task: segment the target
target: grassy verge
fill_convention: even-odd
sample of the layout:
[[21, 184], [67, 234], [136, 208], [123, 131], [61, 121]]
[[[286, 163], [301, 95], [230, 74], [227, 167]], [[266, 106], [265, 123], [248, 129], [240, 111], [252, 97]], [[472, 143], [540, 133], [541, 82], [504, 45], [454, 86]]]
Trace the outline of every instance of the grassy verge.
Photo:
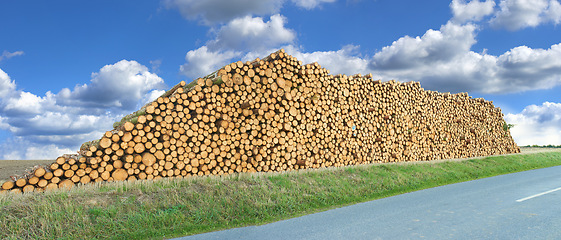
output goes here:
[[211, 177], [165, 180], [151, 182], [115, 183], [85, 186], [68, 191], [57, 191], [40, 194], [36, 193], [21, 195], [8, 194], [0, 195], [0, 238], [17, 239], [36, 238], [59, 239], [134, 239], [168, 238], [249, 225], [261, 224], [337, 207], [442, 185], [525, 170], [561, 165], [561, 151], [543, 153], [511, 155], [471, 160], [416, 164], [392, 164], [361, 166], [274, 174], [243, 174], [224, 177]]

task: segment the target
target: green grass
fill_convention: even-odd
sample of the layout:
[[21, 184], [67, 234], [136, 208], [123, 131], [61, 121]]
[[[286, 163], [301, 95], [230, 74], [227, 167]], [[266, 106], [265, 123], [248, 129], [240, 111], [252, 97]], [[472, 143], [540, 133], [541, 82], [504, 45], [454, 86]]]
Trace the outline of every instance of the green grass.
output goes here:
[[223, 177], [203, 177], [154, 181], [140, 181], [129, 183], [109, 183], [84, 186], [68, 191], [55, 191], [46, 193], [18, 194], [0, 194], [0, 239], [138, 239], [169, 238], [250, 225], [258, 225], [347, 205], [437, 186], [520, 171], [561, 165], [561, 151], [543, 153], [510, 155], [460, 161], [414, 164], [395, 164], [369, 165], [273, 174], [242, 174]]

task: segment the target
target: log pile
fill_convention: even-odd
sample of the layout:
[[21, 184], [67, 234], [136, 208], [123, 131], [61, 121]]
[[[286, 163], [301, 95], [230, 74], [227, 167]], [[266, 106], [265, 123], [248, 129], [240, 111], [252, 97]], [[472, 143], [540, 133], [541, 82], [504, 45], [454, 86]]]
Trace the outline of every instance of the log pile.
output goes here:
[[418, 82], [399, 83], [395, 81], [383, 82], [372, 79], [371, 75], [333, 75], [316, 63], [304, 65], [282, 49], [264, 58], [244, 63], [239, 60], [187, 85], [182, 81], [153, 102], [115, 124], [114, 129], [105, 133], [100, 139], [83, 144], [78, 154], [60, 156], [52, 165], [34, 168], [23, 176], [3, 183], [0, 191], [40, 191], [95, 182], [229, 174], [243, 172], [268, 172], [386, 162], [420, 161], [481, 156], [520, 152], [504, 123], [502, 111], [487, 100], [470, 98], [466, 93], [452, 94], [424, 90]]

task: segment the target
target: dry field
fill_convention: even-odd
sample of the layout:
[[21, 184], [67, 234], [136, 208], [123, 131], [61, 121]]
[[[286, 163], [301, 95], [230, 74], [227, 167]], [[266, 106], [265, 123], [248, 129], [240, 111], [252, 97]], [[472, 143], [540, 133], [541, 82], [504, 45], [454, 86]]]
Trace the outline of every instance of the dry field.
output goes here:
[[[31, 168], [37, 165], [43, 165], [45, 166], [55, 161], [53, 160], [0, 160], [0, 182], [7, 180], [13, 175], [20, 175], [24, 173], [26, 169]], [[521, 154], [527, 154], [543, 152], [561, 151], [561, 148], [530, 148], [522, 147], [521, 150]], [[436, 160], [439, 161], [447, 161], [445, 160]], [[460, 160], [466, 160], [465, 158]]]
[[4, 180], [8, 180], [10, 176], [15, 175], [20, 175], [24, 173], [26, 169], [31, 168], [37, 165], [47, 165], [54, 162], [54, 160], [0, 160], [0, 182], [3, 182]]

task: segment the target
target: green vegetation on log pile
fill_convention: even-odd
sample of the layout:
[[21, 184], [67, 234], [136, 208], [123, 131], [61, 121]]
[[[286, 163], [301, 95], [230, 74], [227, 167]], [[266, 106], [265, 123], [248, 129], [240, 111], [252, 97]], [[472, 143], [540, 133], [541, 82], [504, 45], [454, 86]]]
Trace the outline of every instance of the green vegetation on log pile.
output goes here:
[[442, 185], [520, 171], [561, 165], [561, 150], [532, 154], [521, 154], [457, 161], [352, 166], [340, 168], [321, 169], [272, 174], [239, 174], [222, 177], [196, 177], [180, 179], [92, 184], [65, 191], [61, 190], [44, 193], [14, 194], [0, 194], [0, 238], [17, 239], [138, 239], [175, 237], [242, 226], [262, 224], [351, 204]]

